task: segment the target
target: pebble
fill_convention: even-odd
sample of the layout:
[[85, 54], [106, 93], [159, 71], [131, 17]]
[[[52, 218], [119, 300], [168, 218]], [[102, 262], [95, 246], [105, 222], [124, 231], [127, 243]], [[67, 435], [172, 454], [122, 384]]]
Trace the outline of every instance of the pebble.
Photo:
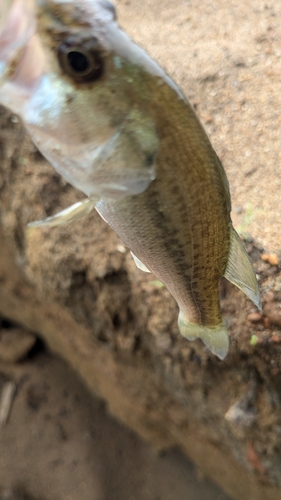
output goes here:
[[264, 297], [264, 299], [263, 297], [264, 302], [270, 302], [274, 301], [275, 297], [274, 293], [271, 291], [269, 291]]
[[0, 361], [8, 363], [15, 363], [25, 358], [31, 349], [34, 345], [36, 341], [36, 337], [32, 334], [25, 331], [19, 328], [15, 328], [11, 329], [4, 329], [0, 330]]
[[276, 335], [272, 335], [271, 338], [272, 342], [277, 343], [281, 343], [281, 338], [280, 336], [275, 334]]
[[268, 319], [269, 323], [279, 326], [281, 326], [281, 310], [279, 304], [275, 302], [271, 303], [266, 303], [264, 306], [264, 313]]
[[251, 322], [253, 323], [257, 323], [261, 321], [262, 319], [262, 315], [258, 312], [255, 312], [248, 314], [247, 319]]
[[262, 260], [267, 262], [271, 265], [274, 266], [278, 266], [279, 264], [279, 259], [277, 255], [278, 254], [272, 253], [274, 254], [262, 254], [261, 257]]
[[267, 317], [264, 316], [263, 319], [263, 324], [264, 328], [268, 329], [270, 325], [269, 326], [269, 321]]
[[256, 419], [256, 412], [254, 408], [243, 408], [243, 404], [241, 404], [241, 401], [237, 401], [239, 402], [234, 403], [228, 410], [225, 415], [225, 419], [230, 422], [243, 427], [249, 427], [253, 424]]

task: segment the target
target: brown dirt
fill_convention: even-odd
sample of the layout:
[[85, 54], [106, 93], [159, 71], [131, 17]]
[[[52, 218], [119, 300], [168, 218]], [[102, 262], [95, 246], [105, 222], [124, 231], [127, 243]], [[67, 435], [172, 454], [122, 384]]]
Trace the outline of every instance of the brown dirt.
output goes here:
[[15, 381], [17, 389], [8, 423], [0, 429], [0, 500], [171, 500], [228, 500], [209, 480], [204, 480], [185, 457], [175, 450], [159, 454], [150, 446], [108, 415], [104, 403], [91, 395], [85, 388], [71, 369], [62, 361], [50, 356], [42, 351], [20, 364], [0, 364], [0, 393], [7, 380]]
[[[120, 23], [173, 77], [193, 103], [227, 171], [232, 194], [234, 225], [247, 236], [247, 248], [253, 259], [262, 289], [264, 315], [260, 315], [238, 291], [227, 285], [222, 285], [222, 307], [231, 337], [231, 350], [226, 362], [220, 363], [207, 353], [199, 342], [189, 343], [179, 337], [176, 324], [177, 308], [167, 292], [138, 271], [118, 239], [96, 214], [71, 227], [48, 230], [23, 232], [27, 222], [44, 217], [79, 199], [80, 194], [75, 192], [49, 167], [22, 133], [20, 125], [3, 113], [0, 117], [1, 137], [0, 199], [1, 220], [7, 240], [17, 256], [17, 266], [28, 278], [36, 293], [46, 301], [68, 309], [79, 324], [84, 326], [95, 325], [89, 340], [94, 349], [99, 346], [113, 354], [122, 367], [144, 365], [163, 381], [163, 401], [159, 410], [156, 405], [153, 390], [145, 396], [139, 379], [139, 388], [120, 369], [119, 380], [132, 399], [145, 400], [147, 414], [153, 417], [159, 411], [172, 428], [183, 428], [192, 417], [206, 428], [201, 437], [232, 456], [263, 483], [280, 486], [280, 451], [281, 447], [280, 394], [281, 366], [280, 361], [281, 335], [280, 210], [279, 197], [281, 177], [278, 173], [279, 160], [281, 40], [280, 26], [281, 4], [272, 1], [197, 0], [191, 1], [121, 0], [117, 2]], [[23, 447], [25, 422], [32, 422], [30, 408], [25, 403], [25, 421], [16, 420], [18, 447]], [[100, 489], [99, 474], [95, 485], [111, 499], [136, 497], [136, 492], [130, 493], [119, 485], [112, 494]], [[43, 462], [50, 449], [45, 445], [30, 456], [29, 475], [35, 466], [39, 455]], [[27, 491], [38, 497], [45, 494], [41, 479], [33, 491], [31, 476], [25, 475]], [[34, 298], [28, 286], [18, 289], [14, 283], [11, 288], [17, 297]], [[47, 392], [51, 408], [60, 398], [54, 383]], [[131, 480], [132, 490], [140, 488], [130, 469], [125, 467], [121, 476]], [[161, 500], [182, 482], [178, 478], [171, 487], [155, 493]], [[56, 361], [49, 359], [42, 364], [50, 365], [58, 381], [61, 373]], [[12, 433], [7, 439], [5, 457], [12, 461]], [[168, 391], [175, 394], [176, 405], [165, 406]], [[156, 482], [165, 484], [165, 477], [173, 473], [162, 470]], [[120, 463], [112, 459], [111, 474], [119, 484], [115, 466]], [[73, 383], [68, 376], [61, 376], [61, 386], [68, 383], [71, 391]], [[137, 469], [140, 465], [151, 451], [138, 454]], [[28, 370], [38, 377], [36, 364], [30, 362]], [[50, 427], [45, 442], [58, 431]], [[59, 483], [57, 479], [58, 490], [51, 493], [63, 499]], [[105, 439], [101, 448], [104, 457], [109, 442]], [[75, 409], [76, 431], [82, 426]], [[69, 440], [75, 450], [77, 437]], [[98, 460], [95, 456], [89, 466], [93, 468]], [[17, 484], [7, 480], [7, 488]], [[23, 385], [22, 399], [28, 387]], [[68, 331], [71, 344], [75, 342]], [[261, 259], [264, 248], [267, 256]], [[86, 411], [86, 402], [80, 412]]]

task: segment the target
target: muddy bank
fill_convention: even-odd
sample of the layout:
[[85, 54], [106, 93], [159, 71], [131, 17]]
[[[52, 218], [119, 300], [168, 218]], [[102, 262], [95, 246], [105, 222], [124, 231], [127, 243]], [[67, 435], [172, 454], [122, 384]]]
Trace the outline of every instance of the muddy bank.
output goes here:
[[0, 393], [8, 380], [16, 383], [16, 390], [8, 423], [0, 429], [0, 499], [5, 500], [35, 499], [86, 500], [134, 500], [168, 500], [172, 498], [176, 500], [227, 500], [226, 496], [202, 476], [199, 480], [200, 473], [176, 450], [160, 454], [154, 449], [108, 415], [105, 404], [89, 393], [71, 369], [63, 362], [45, 353], [32, 350], [33, 354], [19, 364], [0, 364]]

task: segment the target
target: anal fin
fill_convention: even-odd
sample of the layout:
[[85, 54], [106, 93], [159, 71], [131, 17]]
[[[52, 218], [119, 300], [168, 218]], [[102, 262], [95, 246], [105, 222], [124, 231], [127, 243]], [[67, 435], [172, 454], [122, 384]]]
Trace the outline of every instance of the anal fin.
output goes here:
[[256, 276], [250, 259], [244, 247], [240, 238], [234, 229], [231, 227], [230, 238], [230, 249], [228, 263], [224, 275], [228, 280], [244, 292], [260, 310], [262, 309], [259, 288]]
[[180, 311], [178, 322], [179, 329], [181, 334], [186, 338], [191, 341], [200, 338], [207, 348], [215, 355], [222, 360], [226, 357], [229, 347], [229, 339], [226, 327], [223, 323], [213, 326], [209, 326], [201, 325], [189, 322], [184, 316], [182, 312]]
[[131, 252], [131, 254], [138, 269], [142, 270], [143, 272], [150, 273], [150, 270], [142, 263], [138, 257], [133, 254], [133, 252]]
[[58, 213], [53, 216], [48, 217], [42, 220], [31, 222], [28, 225], [28, 227], [52, 227], [61, 225], [65, 225], [72, 222], [80, 219], [87, 215], [94, 209], [98, 199], [90, 198], [86, 198], [86, 199], [76, 203]]

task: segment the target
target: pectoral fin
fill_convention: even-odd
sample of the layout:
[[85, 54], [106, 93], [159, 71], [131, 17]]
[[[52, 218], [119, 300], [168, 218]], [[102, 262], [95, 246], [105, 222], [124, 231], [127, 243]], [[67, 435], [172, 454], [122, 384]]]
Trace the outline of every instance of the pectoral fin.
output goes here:
[[131, 254], [138, 269], [142, 270], [143, 272], [150, 273], [150, 270], [142, 263], [139, 258], [132, 253], [134, 252], [131, 252]]
[[58, 213], [53, 216], [48, 217], [42, 220], [32, 222], [28, 224], [28, 227], [52, 227], [67, 224], [71, 222], [76, 221], [82, 218], [90, 213], [94, 208], [98, 200], [98, 199], [88, 198], [84, 200], [76, 203]]
[[178, 322], [179, 329], [181, 334], [190, 341], [200, 338], [207, 348], [220, 359], [223, 360], [226, 356], [228, 351], [229, 345], [229, 339], [225, 325], [222, 323], [213, 327], [214, 326], [206, 326], [195, 324], [190, 322], [186, 319], [181, 311], [180, 312]]
[[244, 248], [241, 240], [235, 230], [232, 227], [231, 233], [229, 258], [224, 276], [232, 283], [244, 292], [260, 310], [262, 309], [258, 284], [254, 270], [250, 259]]

